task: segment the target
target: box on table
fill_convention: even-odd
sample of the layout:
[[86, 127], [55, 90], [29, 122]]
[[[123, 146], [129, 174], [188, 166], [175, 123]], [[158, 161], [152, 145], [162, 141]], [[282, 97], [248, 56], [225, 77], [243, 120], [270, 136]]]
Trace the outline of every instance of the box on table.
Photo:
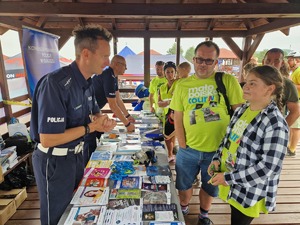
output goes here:
[[27, 197], [26, 187], [21, 189], [13, 189], [9, 191], [6, 191], [0, 190], [0, 200], [5, 199], [12, 199], [16, 202], [15, 203], [17, 209], [23, 202]]
[[0, 225], [4, 225], [12, 216], [16, 211], [16, 207], [14, 199], [0, 199]]

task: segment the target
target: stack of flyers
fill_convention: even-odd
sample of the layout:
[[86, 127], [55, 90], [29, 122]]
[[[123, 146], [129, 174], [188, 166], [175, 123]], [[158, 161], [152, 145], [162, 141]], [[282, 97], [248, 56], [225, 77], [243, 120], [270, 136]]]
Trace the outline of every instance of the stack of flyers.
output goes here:
[[180, 218], [178, 216], [177, 205], [174, 203], [170, 204], [144, 204], [143, 207], [143, 217], [142, 215], [143, 221], [151, 221], [149, 220], [158, 221], [172, 221], [177, 220]]
[[138, 176], [126, 176], [128, 177], [123, 177], [122, 180], [115, 180], [114, 183], [113, 188], [117, 188], [117, 189], [121, 188], [126, 189], [140, 189], [141, 187], [142, 182], [142, 178]]
[[81, 183], [80, 181], [80, 186], [95, 187], [107, 187], [108, 185], [108, 180], [110, 179], [104, 178], [82, 178]]
[[104, 151], [94, 151], [91, 156], [90, 159], [91, 160], [111, 160], [113, 156], [113, 152], [108, 150]]
[[112, 164], [112, 160], [89, 160], [89, 161], [86, 166], [86, 168], [110, 168], [111, 164]]
[[133, 160], [131, 155], [114, 155], [112, 159], [114, 161], [135, 161]]
[[65, 225], [87, 224], [92, 225], [102, 225], [104, 220], [106, 210], [106, 206], [92, 206], [88, 207], [75, 207], [71, 208], [71, 210], [64, 224]]
[[105, 142], [107, 143], [97, 145], [96, 151], [108, 151], [115, 152], [117, 148], [118, 144], [115, 142]]
[[124, 224], [128, 225], [135, 224], [141, 224], [142, 220], [141, 215], [142, 215], [142, 211], [141, 206], [139, 206], [133, 205], [135, 206], [130, 206], [126, 208], [122, 209], [107, 209], [106, 211], [104, 220], [103, 225], [111, 225], [120, 224], [124, 225]]
[[116, 152], [116, 154], [132, 154], [138, 151], [141, 151], [142, 149], [140, 142], [139, 144], [120, 144]]
[[142, 189], [144, 190], [151, 191], [155, 191], [170, 192], [170, 188], [169, 184], [157, 184], [143, 183], [142, 185]]
[[171, 182], [171, 180], [169, 176], [157, 175], [159, 176], [153, 176], [150, 178], [152, 183], [159, 184], [170, 184]]
[[79, 186], [71, 201], [71, 204], [83, 206], [96, 205], [105, 205], [108, 203], [109, 189], [108, 187], [89, 187]]
[[141, 197], [141, 189], [111, 189], [110, 196], [109, 194], [109, 199], [140, 199]]
[[111, 173], [111, 169], [109, 168], [85, 168], [84, 172], [84, 176], [82, 177], [87, 178], [109, 178], [109, 177]]
[[108, 203], [108, 204], [107, 208], [110, 209], [122, 209], [126, 208], [130, 206], [137, 205], [137, 206], [140, 205], [141, 199], [110, 199]]
[[157, 191], [159, 192], [147, 191], [143, 191], [142, 196], [143, 200], [143, 204], [171, 204], [171, 193], [169, 192], [165, 192]]

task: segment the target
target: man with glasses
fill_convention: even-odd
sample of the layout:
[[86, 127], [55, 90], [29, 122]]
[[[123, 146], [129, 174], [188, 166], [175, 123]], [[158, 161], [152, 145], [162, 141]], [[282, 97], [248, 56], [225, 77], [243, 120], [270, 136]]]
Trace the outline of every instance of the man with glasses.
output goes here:
[[[135, 128], [134, 124], [135, 120], [130, 114], [127, 110], [121, 97], [119, 92], [118, 83], [118, 75], [123, 75], [127, 68], [125, 58], [119, 55], [115, 55], [112, 59], [110, 64], [108, 68], [104, 70], [101, 75], [96, 75], [92, 78], [93, 84], [95, 91], [95, 96], [100, 109], [101, 109], [108, 103], [110, 108], [115, 115], [124, 125], [127, 129], [128, 132], [134, 132]], [[96, 137], [100, 139], [101, 133], [94, 133], [85, 138], [84, 159], [86, 163], [87, 163], [92, 153], [96, 148]]]
[[[195, 56], [193, 59], [195, 74], [183, 80], [176, 88], [170, 106], [175, 111], [174, 116], [176, 134], [179, 145], [179, 150], [176, 157], [176, 187], [179, 191], [180, 202], [182, 211], [185, 216], [188, 212], [188, 205], [193, 193], [192, 185], [199, 171], [201, 171], [201, 188], [199, 192], [200, 206], [200, 211], [198, 225], [208, 225], [212, 223], [208, 216], [208, 212], [214, 197], [218, 195], [218, 188], [207, 183], [211, 177], [207, 174], [209, 163], [210, 165], [213, 156], [226, 132], [230, 119], [224, 99], [222, 95], [218, 95], [215, 79], [215, 69], [218, 63], [218, 58], [220, 51], [218, 46], [213, 41], [206, 41], [199, 44], [195, 50]], [[226, 88], [228, 98], [231, 106], [234, 110], [243, 103], [242, 92], [240, 85], [234, 76], [227, 74], [223, 74], [223, 82]]]
[[[156, 72], [157, 76], [153, 79], [151, 80], [149, 88], [149, 96], [150, 108], [153, 113], [159, 114], [158, 97], [158, 90], [162, 84], [167, 83], [167, 79], [165, 77], [163, 69], [165, 64], [163, 61], [157, 61], [155, 65]], [[162, 115], [162, 112], [161, 113]]]
[[[284, 77], [284, 93], [282, 98], [282, 102], [284, 109], [284, 113], [288, 112], [288, 115], [286, 116], [286, 120], [290, 128], [290, 132], [289, 145], [287, 153], [287, 156], [295, 156], [295, 152], [298, 142], [300, 138], [300, 109], [298, 93], [297, 89], [295, 85], [292, 81], [285, 77]], [[279, 70], [284, 64], [284, 53], [281, 49], [277, 48], [273, 48], [267, 51], [262, 62], [263, 65], [269, 65], [273, 66]]]

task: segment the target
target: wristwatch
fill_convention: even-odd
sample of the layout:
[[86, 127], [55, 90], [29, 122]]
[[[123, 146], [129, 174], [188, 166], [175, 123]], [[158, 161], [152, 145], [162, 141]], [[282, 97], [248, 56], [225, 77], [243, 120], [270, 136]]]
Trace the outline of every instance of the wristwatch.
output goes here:
[[87, 123], [85, 126], [84, 124], [85, 130], [85, 135], [90, 133], [90, 129]]

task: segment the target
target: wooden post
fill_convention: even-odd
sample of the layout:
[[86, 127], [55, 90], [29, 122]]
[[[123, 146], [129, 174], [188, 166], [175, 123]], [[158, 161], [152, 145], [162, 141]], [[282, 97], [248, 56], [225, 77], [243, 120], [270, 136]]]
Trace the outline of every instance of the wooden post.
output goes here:
[[144, 37], [144, 85], [147, 87], [149, 87], [150, 83], [150, 38], [148, 37]]

